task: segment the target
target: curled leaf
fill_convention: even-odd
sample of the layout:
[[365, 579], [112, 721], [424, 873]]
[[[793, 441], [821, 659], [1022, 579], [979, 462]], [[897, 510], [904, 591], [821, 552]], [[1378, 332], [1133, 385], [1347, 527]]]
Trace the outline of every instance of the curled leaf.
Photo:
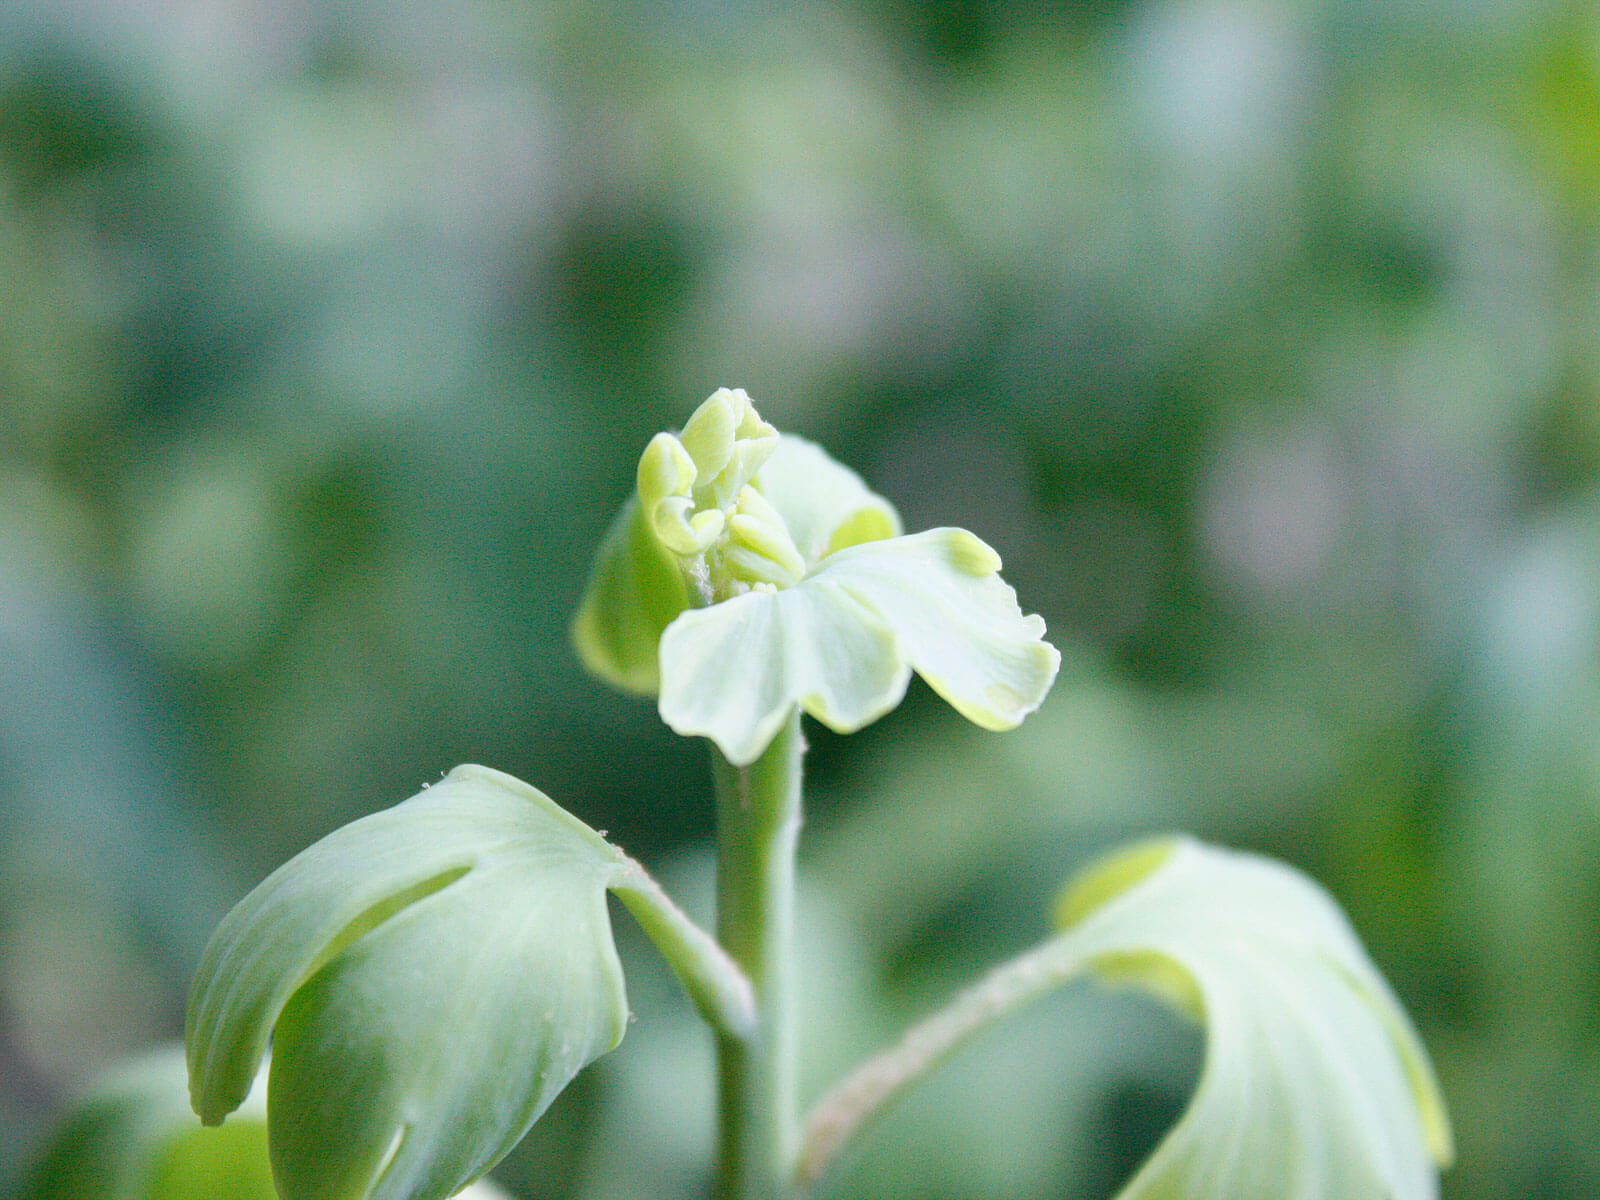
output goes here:
[[1189, 1109], [1116, 1200], [1435, 1200], [1438, 1170], [1452, 1158], [1449, 1121], [1425, 1052], [1405, 1013], [1330, 897], [1303, 874], [1270, 860], [1177, 838], [1136, 845], [1108, 856], [1072, 883], [1059, 904], [1060, 933], [1029, 952], [999, 966], [839, 1083], [812, 1112], [796, 1163], [796, 1183], [809, 1188], [835, 1167], [844, 1148], [900, 1094], [971, 1038], [1035, 999], [1087, 974], [1150, 991], [1206, 1026], [1205, 1064]]
[[1108, 859], [1069, 889], [1062, 902], [1063, 944], [1106, 979], [1136, 985], [1165, 998], [1205, 1023], [1208, 1043], [1198, 1088], [1185, 1114], [1117, 1200], [1355, 1200], [1429, 1200], [1437, 1194], [1436, 1170], [1452, 1158], [1449, 1120], [1425, 1053], [1401, 1006], [1329, 896], [1304, 876], [1277, 862], [1179, 840], [1140, 846]]
[[236, 906], [214, 933], [191, 992], [187, 1028], [192, 1099], [204, 1121], [216, 1124], [244, 1098], [271, 1034], [275, 1042], [268, 1097], [272, 1169], [285, 1200], [442, 1200], [477, 1178], [508, 1152], [579, 1069], [621, 1041], [628, 1012], [605, 904], [605, 889], [625, 871], [625, 859], [596, 834], [527, 784], [482, 767], [459, 767], [439, 783], [400, 805], [346, 825], [286, 863]]

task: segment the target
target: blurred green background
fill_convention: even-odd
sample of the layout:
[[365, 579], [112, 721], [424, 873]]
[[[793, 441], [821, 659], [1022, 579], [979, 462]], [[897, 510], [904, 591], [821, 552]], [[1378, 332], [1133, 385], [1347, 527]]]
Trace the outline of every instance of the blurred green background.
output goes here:
[[[640, 447], [720, 384], [745, 386], [773, 422], [824, 443], [900, 506], [909, 528], [966, 524], [998, 548], [1026, 609], [1043, 613], [1067, 661], [1051, 701], [1017, 733], [980, 735], [916, 687], [901, 710], [851, 740], [815, 733], [806, 863], [815, 1087], [994, 958], [1040, 937], [1057, 884], [1115, 838], [1175, 827], [1280, 855], [1320, 877], [1348, 909], [1433, 1048], [1461, 1142], [1449, 1199], [1600, 1195], [1600, 882], [1600, 24], [1589, 4], [1512, 0], [722, 3], [23, 0], [0, 8], [0, 1195], [10, 1191], [65, 1102], [113, 1060], [179, 1033], [186, 980], [211, 925], [255, 880], [315, 837], [471, 759], [523, 775], [653, 865], [704, 908], [709, 803], [703, 752], [581, 673], [564, 638], [591, 548], [630, 483]], [[840, 1194], [865, 1197], [1105, 1197], [1182, 1106], [1198, 1039], [1139, 1000], [1084, 991], [1047, 1003], [965, 1053], [872, 1137]], [[707, 1161], [708, 1045], [672, 985], [633, 936], [625, 948], [637, 1021], [622, 1049], [580, 1079], [497, 1176], [525, 1199], [701, 1195]]]

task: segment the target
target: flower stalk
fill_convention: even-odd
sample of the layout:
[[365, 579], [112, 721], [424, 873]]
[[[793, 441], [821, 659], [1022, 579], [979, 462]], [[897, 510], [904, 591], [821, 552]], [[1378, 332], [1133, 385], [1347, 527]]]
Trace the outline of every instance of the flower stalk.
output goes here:
[[735, 766], [716, 749], [711, 750], [716, 791], [718, 836], [717, 931], [725, 951], [742, 967], [754, 988], [757, 1022], [750, 1036], [719, 1030], [717, 1044], [721, 1140], [718, 1171], [718, 1200], [772, 1200], [787, 1194], [796, 1139], [796, 1075], [794, 931], [795, 855], [801, 820], [801, 769], [804, 746], [799, 714], [795, 710], [761, 756], [746, 767]]

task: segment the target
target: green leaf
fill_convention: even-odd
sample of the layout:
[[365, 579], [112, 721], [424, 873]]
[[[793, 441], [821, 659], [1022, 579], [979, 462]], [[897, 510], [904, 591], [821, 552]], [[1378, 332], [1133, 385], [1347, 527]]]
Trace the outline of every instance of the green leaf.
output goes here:
[[796, 1161], [795, 1182], [808, 1189], [834, 1169], [844, 1149], [907, 1087], [924, 1077], [961, 1045], [1035, 999], [1087, 973], [1154, 993], [1207, 1026], [1207, 1050], [1199, 1083], [1188, 1110], [1117, 1200], [1430, 1200], [1437, 1195], [1436, 1171], [1452, 1158], [1449, 1122], [1426, 1055], [1404, 1012], [1330, 897], [1304, 875], [1273, 861], [1177, 838], [1134, 845], [1092, 866], [1064, 893], [1058, 915], [1064, 930], [1032, 951], [1002, 964], [835, 1086], [812, 1110]]
[[1196, 1093], [1184, 1116], [1118, 1198], [1123, 1200], [1426, 1200], [1437, 1194], [1436, 1170], [1453, 1156], [1448, 1118], [1424, 1050], [1398, 1002], [1330, 897], [1306, 877], [1274, 861], [1177, 840], [1127, 850], [1088, 872], [1064, 895], [1062, 949], [1108, 980], [1143, 987], [1205, 1021], [1207, 1053]]
[[270, 1033], [275, 1043], [268, 1098], [272, 1168], [285, 1200], [442, 1200], [475, 1179], [507, 1153], [579, 1069], [621, 1041], [628, 1011], [605, 903], [605, 888], [627, 870], [624, 856], [538, 791], [499, 772], [468, 765], [403, 804], [344, 826], [278, 869], [224, 918], [208, 947], [190, 997], [187, 1038], [194, 1108], [215, 1124], [244, 1097]]
[[998, 577], [1000, 559], [984, 542], [962, 529], [935, 529], [916, 535], [871, 541], [839, 550], [792, 589], [753, 592], [704, 609], [686, 611], [662, 634], [660, 714], [677, 733], [710, 736], [732, 763], [743, 765], [757, 758], [796, 704], [837, 732], [853, 732], [897, 705], [913, 669], [967, 718], [990, 730], [1012, 728], [1039, 704], [1055, 676], [1060, 654], [1043, 639], [1043, 621], [1020, 613], [1014, 591]]
[[68, 1109], [21, 1193], [20, 1200], [224, 1200], [277, 1200], [267, 1162], [264, 1083], [249, 1095], [236, 1128], [225, 1131], [203, 1128], [188, 1106], [183, 1050], [174, 1044], [113, 1067]]
[[[261, 1071], [243, 1105], [225, 1127], [203, 1127], [189, 1106], [184, 1047], [172, 1043], [115, 1066], [69, 1108], [17, 1200], [280, 1200], [270, 1170], [267, 1130], [267, 1072]], [[479, 1180], [459, 1194], [460, 1200], [507, 1200], [506, 1194], [487, 1180]]]

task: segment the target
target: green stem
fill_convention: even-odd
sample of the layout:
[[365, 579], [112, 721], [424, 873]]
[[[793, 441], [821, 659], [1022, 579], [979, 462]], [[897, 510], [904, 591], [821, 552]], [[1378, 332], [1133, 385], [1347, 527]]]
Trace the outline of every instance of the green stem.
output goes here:
[[812, 1190], [835, 1164], [843, 1150], [903, 1092], [975, 1036], [998, 1023], [1012, 1013], [1081, 974], [1085, 964], [1081, 945], [1060, 935], [999, 966], [955, 996], [946, 1007], [910, 1028], [895, 1045], [868, 1060], [824, 1096], [810, 1115], [794, 1166], [794, 1186], [803, 1193]]
[[717, 1200], [774, 1200], [788, 1193], [796, 1137], [793, 932], [795, 852], [801, 818], [801, 768], [804, 746], [797, 710], [758, 759], [746, 767], [734, 767], [715, 748], [712, 752], [718, 809], [718, 936], [724, 948], [743, 969], [754, 988], [757, 1022], [753, 1037], [718, 1032], [721, 1139]]
[[703, 1018], [714, 1029], [736, 1036], [753, 1036], [758, 1025], [753, 988], [741, 968], [714, 939], [690, 919], [641, 865], [628, 857], [623, 875], [611, 886], [679, 978]]

